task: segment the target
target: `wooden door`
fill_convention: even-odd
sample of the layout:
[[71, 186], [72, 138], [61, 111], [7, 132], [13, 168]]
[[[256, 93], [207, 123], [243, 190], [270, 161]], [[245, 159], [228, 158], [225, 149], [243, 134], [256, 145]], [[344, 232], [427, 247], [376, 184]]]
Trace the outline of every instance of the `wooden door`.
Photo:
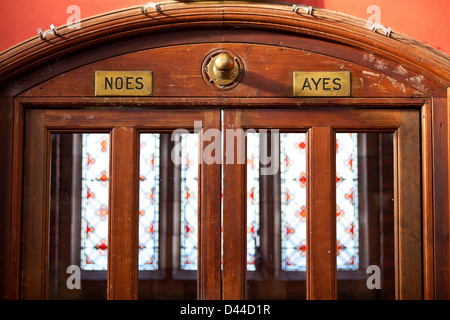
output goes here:
[[[271, 109], [259, 110], [224, 110], [224, 131], [243, 129], [233, 136], [225, 133], [225, 155], [230, 152], [227, 139], [239, 138], [243, 142], [246, 130], [253, 129], [259, 131], [266, 129], [282, 132], [301, 132], [306, 134], [307, 149], [306, 180], [307, 199], [306, 204], [306, 299], [337, 299], [336, 236], [336, 134], [346, 132], [355, 133], [370, 132], [389, 133], [393, 134], [393, 226], [394, 265], [395, 299], [422, 299], [422, 252], [421, 226], [420, 131], [419, 112], [411, 110], [324, 109], [292, 110]], [[227, 162], [224, 156], [223, 181], [223, 291], [222, 295], [224, 299], [245, 299], [249, 297], [249, 283], [247, 267], [247, 215], [246, 165]], [[280, 283], [272, 281], [266, 288], [267, 296], [278, 288]], [[278, 231], [274, 230], [275, 238], [263, 243], [267, 246], [273, 246], [280, 229], [278, 224]], [[266, 257], [273, 264], [272, 268], [277, 269], [280, 263], [279, 258], [274, 263], [271, 254]], [[242, 147], [238, 145], [232, 150], [235, 154]], [[291, 290], [298, 291], [302, 289], [300, 285]]]
[[[109, 136], [109, 173], [97, 179], [102, 182], [109, 180], [109, 199], [108, 212], [101, 217], [108, 216], [108, 236], [99, 245], [102, 251], [107, 253], [107, 275], [103, 282], [105, 286], [104, 293], [108, 299], [137, 299], [139, 278], [138, 263], [138, 208], [139, 204], [138, 193], [140, 176], [139, 171], [139, 152], [140, 136], [144, 133], [170, 133], [177, 129], [183, 129], [192, 132], [196, 123], [199, 136], [207, 129], [220, 128], [220, 112], [215, 110], [99, 110], [92, 109], [66, 110], [26, 110], [23, 212], [23, 226], [22, 277], [21, 298], [26, 299], [43, 299], [52, 298], [50, 294], [52, 278], [51, 243], [55, 237], [60, 237], [59, 242], [66, 238], [64, 234], [68, 229], [63, 220], [58, 231], [53, 230], [50, 213], [53, 206], [67, 206], [67, 202], [72, 201], [70, 192], [60, 188], [62, 201], [53, 203], [53, 170], [58, 167], [51, 163], [53, 154], [68, 146], [61, 142], [57, 151], [52, 150], [53, 140], [65, 134], [102, 133]], [[200, 241], [198, 248], [198, 273], [192, 277], [196, 280], [196, 295], [192, 298], [207, 299], [220, 299], [220, 164], [202, 161], [199, 165], [198, 237]], [[199, 138], [199, 155], [202, 159], [203, 151], [212, 141]], [[96, 272], [92, 279], [91, 283], [101, 276], [101, 272]], [[61, 157], [56, 157], [57, 161], [66, 161]], [[93, 228], [88, 225], [87, 232], [91, 232]], [[165, 197], [165, 190], [161, 190], [161, 194]], [[172, 276], [171, 284], [176, 283]], [[78, 238], [79, 232], [72, 237]], [[59, 166], [65, 170], [69, 167]], [[160, 298], [166, 297], [160, 293]]]
[[[237, 161], [237, 157], [245, 148], [246, 130], [277, 130], [281, 133], [305, 133], [307, 142], [306, 203], [307, 210], [306, 269], [306, 298], [311, 299], [338, 299], [338, 275], [336, 257], [336, 133], [393, 133], [393, 220], [395, 297], [399, 299], [422, 298], [421, 180], [419, 112], [414, 110], [354, 109], [329, 110], [324, 108], [303, 110], [285, 109], [228, 109], [223, 111], [223, 143], [222, 174], [219, 154], [212, 152], [214, 140], [209, 129], [218, 130], [221, 124], [220, 110], [57, 110], [26, 110], [26, 119], [24, 169], [22, 299], [47, 299], [51, 290], [51, 245], [53, 234], [50, 214], [52, 207], [52, 139], [59, 134], [104, 133], [110, 136], [109, 210], [107, 251], [108, 257], [107, 279], [105, 283], [105, 294], [108, 299], [139, 299], [140, 272], [138, 268], [138, 235], [139, 135], [145, 133], [170, 133], [182, 128], [192, 132], [201, 121], [199, 154], [201, 161], [199, 167], [198, 265], [196, 275], [196, 299], [248, 299], [247, 242], [247, 214], [246, 163]], [[276, 247], [280, 243], [273, 239], [261, 243], [262, 250]], [[283, 280], [293, 285], [289, 290], [300, 291], [295, 282], [289, 281], [289, 277]], [[176, 276], [170, 284], [176, 288]], [[221, 211], [221, 195], [223, 191], [223, 207]], [[169, 239], [167, 246], [173, 246]], [[280, 234], [274, 231], [275, 238]]]

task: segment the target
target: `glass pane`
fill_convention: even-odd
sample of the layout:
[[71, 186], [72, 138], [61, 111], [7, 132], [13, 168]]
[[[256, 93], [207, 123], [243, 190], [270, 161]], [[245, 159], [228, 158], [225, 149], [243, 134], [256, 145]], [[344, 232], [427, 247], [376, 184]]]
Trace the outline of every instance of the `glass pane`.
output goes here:
[[337, 218], [336, 223], [337, 251], [338, 299], [394, 299], [395, 284], [394, 275], [394, 185], [393, 134], [365, 133], [338, 133], [336, 137], [336, 194]]
[[159, 203], [160, 161], [160, 134], [141, 134], [140, 138], [139, 189], [139, 257], [138, 255], [139, 270], [157, 270], [159, 266]]
[[109, 164], [109, 135], [104, 133], [94, 134], [53, 134], [51, 138], [51, 184], [49, 282], [48, 295], [49, 299], [106, 299], [106, 277], [108, 242]]
[[[139, 216], [139, 267], [138, 298], [150, 300], [162, 299], [166, 300], [175, 299], [196, 299], [197, 295], [197, 244], [198, 188], [197, 177], [198, 173], [197, 158], [198, 153], [197, 136], [188, 134], [184, 135], [163, 133], [142, 133], [140, 137]], [[173, 153], [176, 148], [180, 148], [176, 160]]]
[[[302, 133], [284, 133], [261, 131], [257, 134], [247, 134], [247, 195], [248, 240], [247, 249], [249, 258], [254, 254], [254, 264], [247, 270], [248, 299], [269, 299], [273, 300], [296, 299], [306, 299], [306, 283], [305, 279], [306, 257], [306, 146], [305, 142], [306, 134]], [[275, 151], [279, 152], [278, 156], [274, 156]]]
[[[198, 222], [198, 134], [181, 134], [181, 141], [181, 235], [180, 233], [181, 248], [180, 265], [182, 270], [197, 270], [198, 238], [197, 228]], [[249, 147], [248, 156], [248, 174], [252, 177], [247, 180], [247, 194], [249, 206], [247, 210], [247, 270], [255, 270], [255, 264], [257, 252], [259, 245], [259, 235], [258, 231], [259, 227], [259, 134], [249, 134], [247, 142]]]
[[84, 270], [107, 270], [108, 226], [109, 171], [109, 135], [105, 134], [82, 134], [82, 196], [81, 243], [81, 268]]
[[[181, 139], [181, 228], [181, 253], [180, 262], [182, 270], [197, 270], [197, 248], [198, 236], [197, 232], [198, 220], [198, 134], [182, 134]], [[257, 252], [259, 245], [259, 141], [259, 134], [249, 134], [247, 137], [247, 142], [250, 149], [247, 154], [248, 174], [252, 177], [247, 180], [247, 195], [248, 199], [247, 218], [247, 270], [255, 270], [255, 264]]]
[[198, 134], [183, 134], [181, 137], [181, 219], [181, 251], [180, 264], [182, 270], [197, 270], [198, 242], [198, 163]]
[[337, 268], [345, 270], [356, 270], [359, 266], [359, 258], [358, 207], [358, 134], [354, 133], [338, 133], [336, 137], [336, 213], [337, 219], [336, 224], [337, 246]]
[[280, 135], [280, 171], [281, 193], [281, 261], [282, 270], [287, 271], [306, 271], [306, 168], [306, 133], [285, 133]]
[[259, 247], [259, 212], [260, 206], [259, 199], [260, 201], [259, 188], [260, 184], [259, 180], [260, 170], [260, 138], [258, 133], [248, 133], [246, 137], [247, 149], [247, 270], [252, 271], [256, 270], [256, 258], [257, 250]]

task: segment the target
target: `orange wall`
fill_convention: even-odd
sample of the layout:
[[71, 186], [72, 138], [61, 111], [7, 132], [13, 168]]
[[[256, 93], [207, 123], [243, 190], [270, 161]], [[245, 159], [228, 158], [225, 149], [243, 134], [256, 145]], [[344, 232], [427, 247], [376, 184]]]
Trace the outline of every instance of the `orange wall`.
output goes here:
[[[367, 20], [374, 13], [366, 11], [370, 5], [377, 5], [380, 9], [380, 23], [394, 30], [426, 43], [450, 55], [450, 0], [290, 0], [289, 2], [301, 3], [344, 13]], [[139, 1], [133, 0], [0, 0], [0, 52], [37, 35], [37, 29], [48, 30], [51, 23], [57, 26], [65, 25], [72, 12], [67, 13], [67, 8], [71, 5], [77, 5], [80, 9], [81, 19], [122, 8], [144, 4], [150, 1], [157, 2], [157, 0], [143, 0]]]

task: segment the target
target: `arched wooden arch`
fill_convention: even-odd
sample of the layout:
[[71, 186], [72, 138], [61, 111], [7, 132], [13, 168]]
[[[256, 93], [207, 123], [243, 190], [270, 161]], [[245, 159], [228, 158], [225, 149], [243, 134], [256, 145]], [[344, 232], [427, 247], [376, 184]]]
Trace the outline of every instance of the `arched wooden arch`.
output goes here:
[[[222, 108], [257, 107], [261, 108], [282, 107], [288, 108], [319, 107], [327, 105], [372, 108], [420, 108], [422, 116], [422, 151], [423, 267], [424, 299], [450, 299], [449, 192], [449, 156], [450, 60], [448, 56], [424, 44], [394, 31], [387, 37], [383, 32], [370, 30], [365, 21], [342, 14], [317, 8], [309, 15], [300, 10], [295, 12], [289, 4], [238, 2], [187, 2], [170, 1], [161, 3], [160, 13], [150, 7], [143, 15], [140, 5], [81, 20], [80, 30], [62, 26], [57, 28], [58, 35], [49, 34], [42, 40], [38, 35], [0, 54], [0, 116], [1, 122], [0, 137], [2, 154], [0, 174], [3, 178], [0, 184], [0, 204], [2, 211], [0, 220], [1, 248], [1, 272], [8, 281], [2, 284], [0, 290], [5, 298], [18, 298], [20, 285], [21, 194], [24, 112], [27, 108], [54, 107], [77, 108], [81, 106], [126, 106], [177, 108], [215, 106]], [[136, 69], [142, 61], [151, 64], [155, 74], [154, 93], [149, 97], [95, 97], [93, 71], [122, 64]], [[352, 96], [333, 99], [328, 97], [293, 97], [292, 92], [292, 72], [301, 68], [308, 70], [308, 63], [326, 70], [345, 69], [353, 72]], [[213, 90], [205, 84], [199, 67], [207, 54], [216, 49], [233, 49], [244, 59], [245, 76], [239, 86], [232, 90]]]

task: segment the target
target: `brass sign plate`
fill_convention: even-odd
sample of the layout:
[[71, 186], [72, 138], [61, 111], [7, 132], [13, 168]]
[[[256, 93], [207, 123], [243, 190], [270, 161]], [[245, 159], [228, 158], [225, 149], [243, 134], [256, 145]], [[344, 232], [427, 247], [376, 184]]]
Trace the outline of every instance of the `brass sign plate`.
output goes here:
[[293, 72], [293, 82], [294, 96], [324, 97], [335, 96], [345, 96], [347, 97], [351, 95], [351, 73], [346, 71], [339, 71], [335, 72]]
[[151, 96], [152, 94], [153, 82], [152, 71], [95, 71], [95, 96]]

